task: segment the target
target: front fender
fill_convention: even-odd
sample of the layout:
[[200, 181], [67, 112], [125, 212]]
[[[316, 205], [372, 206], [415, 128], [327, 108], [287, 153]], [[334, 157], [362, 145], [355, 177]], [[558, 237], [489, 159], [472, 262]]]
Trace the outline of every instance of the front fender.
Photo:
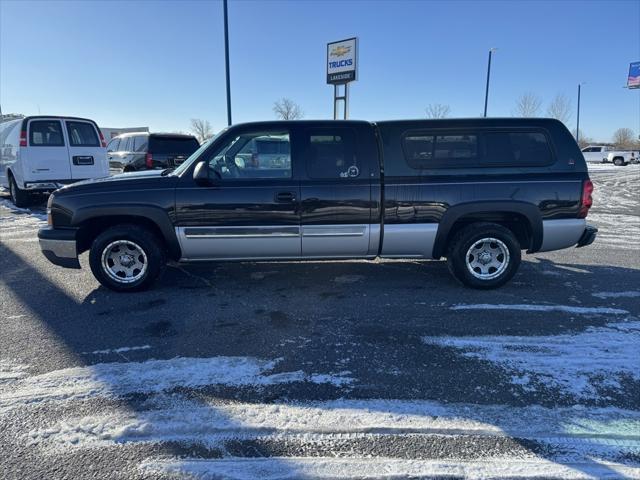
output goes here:
[[180, 258], [181, 254], [181, 250], [172, 221], [166, 211], [160, 207], [156, 207], [148, 205], [129, 204], [125, 205], [118, 204], [112, 205], [106, 205], [82, 207], [77, 209], [73, 214], [71, 221], [71, 225], [78, 226], [89, 220], [94, 220], [103, 217], [125, 216], [126, 217], [138, 217], [147, 219], [153, 222], [159, 229], [167, 243], [171, 257], [176, 258]]

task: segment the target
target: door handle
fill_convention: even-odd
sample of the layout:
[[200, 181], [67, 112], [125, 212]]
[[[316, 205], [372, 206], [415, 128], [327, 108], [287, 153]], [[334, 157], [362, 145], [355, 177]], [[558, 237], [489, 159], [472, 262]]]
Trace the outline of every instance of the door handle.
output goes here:
[[296, 198], [294, 193], [292, 192], [278, 192], [275, 196], [276, 201], [279, 202], [294, 202]]

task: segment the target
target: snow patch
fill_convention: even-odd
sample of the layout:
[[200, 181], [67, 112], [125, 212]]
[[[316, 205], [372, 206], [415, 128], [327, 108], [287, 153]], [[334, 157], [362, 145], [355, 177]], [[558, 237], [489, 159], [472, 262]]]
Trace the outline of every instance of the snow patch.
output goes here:
[[640, 291], [621, 291], [617, 292], [601, 292], [593, 293], [592, 296], [603, 299], [610, 298], [640, 298]]
[[[559, 388], [577, 397], [590, 398], [598, 398], [597, 385], [615, 389], [621, 389], [620, 381], [624, 376], [640, 380], [640, 369], [638, 365], [640, 338], [640, 321], [621, 323], [610, 323], [602, 327], [590, 327], [582, 333], [547, 336], [493, 336], [471, 337], [422, 337], [426, 344], [462, 349], [464, 356], [493, 362], [517, 375], [517, 378], [532, 377], [529, 383], [539, 383], [552, 388]], [[517, 380], [514, 384], [521, 384], [523, 380]]]
[[334, 383], [342, 386], [346, 380], [341, 376], [334, 378], [330, 375], [314, 378], [301, 371], [278, 373], [270, 373], [281, 359], [268, 361], [249, 357], [229, 357], [191, 358], [179, 357], [168, 360], [149, 360], [142, 362], [114, 363], [101, 363], [84, 367], [77, 367], [58, 370], [24, 379], [13, 384], [10, 389], [0, 390], [0, 408], [9, 408], [34, 402], [48, 401], [75, 400], [98, 396], [113, 397], [136, 393], [155, 393], [182, 387], [198, 388], [210, 385], [249, 386], [264, 386], [295, 382]]
[[112, 349], [97, 350], [89, 352], [82, 352], [83, 355], [98, 355], [102, 354], [123, 353], [133, 351], [145, 350], [153, 348], [149, 345], [145, 345], [141, 346], [123, 347]]
[[9, 383], [22, 378], [26, 377], [28, 374], [28, 366], [14, 361], [8, 360], [0, 360], [0, 385], [5, 383]]
[[[603, 439], [629, 440], [621, 450], [637, 451], [640, 426], [640, 413], [621, 409], [572, 407], [552, 409], [538, 406], [514, 407], [498, 405], [445, 404], [428, 401], [374, 400], [337, 400], [324, 402], [269, 404], [189, 400], [178, 394], [155, 396], [149, 403], [151, 409], [138, 412], [118, 411], [108, 414], [71, 418], [30, 431], [27, 438], [30, 444], [37, 444], [54, 453], [73, 448], [91, 448], [131, 442], [140, 443], [178, 442], [214, 447], [229, 439], [300, 437], [310, 440], [317, 439], [325, 441], [356, 434], [363, 436], [381, 434], [479, 435], [507, 436], [530, 439], [549, 443], [570, 445], [581, 454], [604, 455], [613, 449]], [[578, 446], [575, 436], [585, 441]]]
[[606, 307], [581, 307], [562, 305], [547, 305], [525, 304], [458, 304], [450, 307], [450, 310], [510, 310], [521, 311], [544, 312], [552, 312], [556, 311], [560, 312], [585, 315], [594, 314], [602, 314], [621, 315], [630, 313], [626, 310]]
[[375, 458], [291, 457], [272, 457], [268, 458], [228, 458], [209, 460], [196, 458], [148, 459], [139, 466], [140, 470], [146, 475], [189, 475], [202, 480], [255, 480], [278, 480], [307, 478], [338, 479], [383, 479], [448, 477], [471, 479], [506, 478], [515, 479], [519, 478], [593, 479], [640, 478], [640, 471], [633, 467], [604, 462], [563, 465], [539, 458], [515, 459], [493, 458], [489, 461], [475, 461], [417, 460], [379, 457]]
[[[2, 199], [0, 202], [0, 206], [6, 208], [14, 213], [23, 214], [27, 214], [32, 217], [39, 220], [46, 222], [47, 218], [46, 213], [33, 212], [32, 210], [15, 206], [10, 200], [6, 199]], [[7, 220], [9, 217], [3, 217], [3, 220]]]

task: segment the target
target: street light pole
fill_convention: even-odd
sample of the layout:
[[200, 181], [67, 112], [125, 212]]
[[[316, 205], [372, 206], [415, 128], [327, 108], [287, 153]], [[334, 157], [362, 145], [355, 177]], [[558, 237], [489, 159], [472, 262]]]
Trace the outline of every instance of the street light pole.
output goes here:
[[484, 110], [484, 117], [488, 117], [487, 116], [488, 96], [489, 92], [490, 72], [491, 68], [492, 53], [496, 50], [498, 49], [492, 47], [489, 51], [488, 64], [487, 74], [486, 85], [485, 97]]
[[228, 22], [228, 11], [227, 0], [223, 0], [224, 24], [225, 55], [226, 81], [226, 88], [227, 110], [227, 119], [229, 127], [232, 123], [231, 104], [230, 79], [229, 56]]
[[581, 83], [579, 83], [578, 85], [578, 89], [577, 110], [577, 116], [576, 137], [576, 143], [580, 144], [579, 143], [579, 136], [580, 132], [579, 131], [580, 113], [580, 109], [581, 89]]

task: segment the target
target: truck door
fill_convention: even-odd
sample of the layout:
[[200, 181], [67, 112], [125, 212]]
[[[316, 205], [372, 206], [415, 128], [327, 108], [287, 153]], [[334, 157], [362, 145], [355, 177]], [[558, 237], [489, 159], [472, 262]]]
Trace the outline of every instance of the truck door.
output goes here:
[[308, 258], [368, 257], [377, 255], [377, 240], [379, 236], [379, 218], [372, 217], [372, 176], [376, 177], [377, 154], [375, 139], [369, 125], [355, 123], [333, 126], [301, 127], [298, 136], [299, 159], [302, 166], [301, 193], [302, 256]]
[[97, 128], [93, 123], [86, 121], [70, 119], [64, 121], [68, 144], [68, 156], [70, 164], [71, 174], [71, 179], [77, 180], [105, 177], [109, 175], [109, 168], [106, 156], [106, 148], [102, 145]]
[[[210, 170], [209, 176], [217, 178], [211, 186], [195, 184], [192, 178], [184, 178], [176, 190], [177, 233], [185, 259], [276, 259], [299, 258], [301, 254], [299, 201], [299, 181], [293, 178], [291, 161], [290, 134], [288, 128], [278, 127], [269, 128], [247, 127], [233, 129], [220, 139], [220, 146], [205, 159]], [[254, 148], [257, 140], [284, 142], [286, 154], [279, 163], [254, 163], [249, 161], [255, 153]]]
[[21, 147], [21, 160], [24, 164], [23, 171], [25, 183], [42, 181], [67, 180], [71, 178], [71, 171], [67, 147], [63, 133], [61, 119], [33, 119], [28, 122], [28, 147]]

